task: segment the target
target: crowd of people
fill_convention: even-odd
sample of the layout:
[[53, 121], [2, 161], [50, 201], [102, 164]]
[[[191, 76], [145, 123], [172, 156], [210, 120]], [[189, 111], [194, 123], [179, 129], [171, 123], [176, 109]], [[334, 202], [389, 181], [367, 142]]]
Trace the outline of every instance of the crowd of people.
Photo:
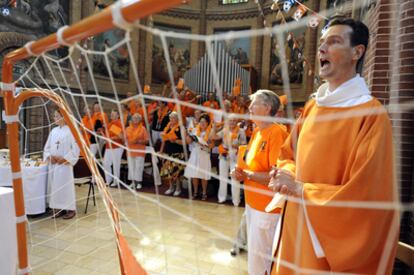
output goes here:
[[[96, 155], [101, 149], [99, 144], [105, 141], [105, 149], [103, 155], [103, 164], [106, 182], [111, 188], [119, 185], [121, 162], [126, 147], [126, 155], [128, 162], [128, 178], [131, 188], [138, 190], [142, 188], [143, 171], [146, 146], [151, 144], [155, 150], [166, 157], [161, 158], [160, 175], [167, 187], [166, 195], [179, 196], [182, 192], [182, 184], [184, 177], [192, 186], [192, 198], [206, 200], [208, 183], [211, 178], [211, 172], [215, 162], [212, 158], [217, 157], [219, 162], [216, 168], [219, 173], [220, 182], [217, 197], [218, 203], [224, 203], [227, 199], [227, 185], [231, 181], [231, 199], [234, 205], [239, 206], [241, 199], [240, 182], [235, 179], [229, 177], [230, 173], [236, 166], [238, 147], [242, 145], [246, 145], [253, 132], [253, 122], [239, 115], [246, 115], [249, 109], [250, 99], [241, 95], [225, 95], [223, 102], [223, 107], [228, 116], [213, 112], [220, 109], [220, 105], [213, 92], [209, 93], [207, 99], [203, 101], [201, 97], [184, 86], [178, 93], [178, 99], [182, 102], [197, 104], [207, 108], [205, 112], [197, 108], [171, 103], [171, 101], [153, 101], [145, 100], [132, 93], [128, 93], [128, 97], [119, 109], [112, 109], [109, 116], [102, 110], [98, 101], [92, 106], [86, 106], [84, 115], [82, 119], [84, 138], [88, 141], [92, 154]], [[173, 98], [172, 90], [168, 96], [167, 91], [171, 86], [165, 85], [162, 94], [169, 98]]]
[[[128, 149], [129, 179], [133, 188], [141, 188], [145, 146], [151, 143], [156, 150], [164, 155], [160, 172], [169, 188], [164, 194], [177, 196], [182, 193], [182, 176], [191, 180], [193, 198], [207, 199], [207, 190], [212, 168], [211, 153], [218, 153], [220, 184], [216, 200], [223, 203], [227, 198], [227, 185], [231, 183], [232, 201], [235, 206], [240, 204], [240, 182], [244, 183], [246, 208], [241, 230], [246, 229], [248, 253], [248, 273], [252, 275], [261, 274], [324, 274], [331, 271], [358, 274], [390, 274], [396, 249], [398, 230], [398, 212], [391, 210], [358, 208], [351, 205], [341, 207], [330, 203], [354, 201], [371, 202], [391, 202], [395, 199], [393, 165], [392, 134], [390, 121], [381, 104], [371, 95], [363, 78], [359, 76], [358, 69], [365, 53], [369, 38], [368, 28], [361, 22], [350, 19], [332, 20], [321, 38], [318, 53], [320, 64], [319, 75], [326, 81], [305, 105], [303, 112], [292, 129], [268, 119], [277, 116], [283, 108], [280, 98], [270, 90], [258, 90], [248, 98], [238, 95], [226, 96], [223, 101], [217, 101], [213, 92], [203, 103], [200, 96], [185, 88], [179, 90], [178, 99], [182, 102], [196, 103], [208, 108], [204, 112], [172, 101], [146, 102], [145, 106], [139, 98], [129, 93], [129, 102], [120, 110], [112, 109], [109, 120], [98, 103], [94, 104], [92, 115], [86, 110], [82, 125], [89, 130], [84, 133], [92, 152], [99, 151], [99, 141], [93, 133], [103, 136], [106, 144], [103, 163], [106, 171], [106, 183], [117, 187], [124, 144]], [[55, 172], [53, 182], [62, 175], [69, 175], [65, 168], [74, 163], [78, 154], [72, 139], [65, 137], [67, 131], [58, 112], [55, 118], [59, 126], [52, 132], [45, 149], [45, 157], [52, 166], [65, 166]], [[66, 200], [66, 206], [55, 202], [61, 194], [57, 194], [49, 200], [52, 208], [67, 209], [68, 217], [73, 215], [73, 204]], [[230, 116], [218, 115], [214, 110], [221, 108]], [[250, 119], [242, 119], [236, 115], [250, 113]], [[166, 85], [163, 95], [169, 90]], [[67, 193], [74, 194], [71, 188]], [[278, 197], [278, 203], [272, 203]], [[65, 142], [55, 141], [60, 138]]]

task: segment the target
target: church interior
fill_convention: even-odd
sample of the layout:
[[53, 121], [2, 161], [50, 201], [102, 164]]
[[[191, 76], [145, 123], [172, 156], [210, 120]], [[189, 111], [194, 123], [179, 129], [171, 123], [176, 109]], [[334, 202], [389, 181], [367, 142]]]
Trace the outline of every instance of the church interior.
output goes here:
[[[414, 274], [414, 166], [414, 1], [408, 0], [122, 0], [12, 0], [0, 2], [1, 125], [0, 129], [0, 219], [5, 226], [0, 231], [0, 274], [251, 274]], [[299, 168], [299, 163], [327, 174], [336, 169], [332, 154], [344, 153], [342, 182], [349, 174], [368, 173], [368, 179], [377, 180], [378, 190], [368, 191], [364, 180], [354, 193], [367, 193], [366, 201], [336, 195], [337, 186], [329, 188], [329, 201], [339, 202], [338, 215], [349, 218], [351, 208], [361, 206], [364, 213], [395, 213], [389, 229], [386, 216], [375, 216], [379, 224], [372, 235], [388, 236], [377, 240], [371, 246], [383, 245], [373, 269], [336, 265], [337, 256], [317, 256], [317, 264], [306, 266], [305, 249], [317, 252], [317, 245], [328, 255], [332, 249], [341, 255], [341, 247], [331, 247], [321, 232], [330, 222], [334, 225], [335, 217], [327, 215], [320, 229], [314, 219], [317, 206], [324, 210], [323, 192], [317, 189], [307, 194], [305, 182], [301, 194], [286, 193], [280, 212], [268, 211], [288, 220], [292, 215], [287, 205], [317, 198], [297, 213], [295, 226], [306, 228], [288, 234], [295, 246], [292, 253], [283, 254], [284, 237], [272, 239], [267, 248], [256, 252], [253, 236], [264, 234], [270, 220], [261, 221], [255, 231], [248, 229], [254, 222], [249, 209], [257, 210], [251, 191], [266, 196], [273, 202], [282, 189], [277, 192], [266, 185], [279, 176], [280, 153], [269, 154], [268, 168], [236, 176], [241, 164], [249, 166], [251, 155], [261, 156], [274, 137], [257, 145], [253, 142], [261, 129], [256, 114], [270, 125], [277, 124], [286, 134], [280, 144], [282, 157], [286, 146], [292, 146], [292, 158]], [[380, 107], [365, 111], [359, 130], [374, 116], [385, 116], [386, 123], [378, 125], [379, 132], [389, 132], [389, 144], [375, 139], [374, 126], [353, 140], [354, 128], [340, 129], [342, 121], [329, 126], [336, 135], [314, 130], [302, 137], [299, 133], [318, 123], [305, 118], [314, 116], [320, 87], [330, 82], [322, 77], [335, 61], [344, 66], [347, 55], [326, 62], [321, 56], [328, 39], [330, 24], [336, 18], [350, 18], [361, 22], [369, 29], [368, 44], [358, 62], [356, 77], [362, 81]], [[272, 250], [267, 271], [257, 273], [250, 253], [264, 257], [266, 249]], [[368, 138], [366, 145], [371, 151], [345, 151], [361, 141], [357, 138]], [[380, 159], [362, 172], [356, 167], [375, 157]], [[301, 156], [301, 143], [315, 141], [314, 147]], [[354, 229], [351, 242], [371, 234]], [[280, 221], [275, 231], [285, 233], [287, 227]], [[318, 140], [329, 139], [332, 147], [319, 145]], [[307, 177], [307, 173], [296, 168], [296, 178]], [[374, 248], [364, 247], [362, 255], [372, 255]], [[351, 119], [360, 115], [351, 109], [345, 115]], [[260, 183], [259, 173], [266, 173], [267, 184]], [[348, 167], [348, 160], [353, 157], [361, 159]], [[280, 256], [296, 260], [281, 260], [281, 272], [278, 268]], [[390, 190], [385, 187], [388, 175], [391, 179]], [[300, 243], [308, 242], [312, 244], [300, 250]], [[312, 161], [318, 153], [320, 162]]]

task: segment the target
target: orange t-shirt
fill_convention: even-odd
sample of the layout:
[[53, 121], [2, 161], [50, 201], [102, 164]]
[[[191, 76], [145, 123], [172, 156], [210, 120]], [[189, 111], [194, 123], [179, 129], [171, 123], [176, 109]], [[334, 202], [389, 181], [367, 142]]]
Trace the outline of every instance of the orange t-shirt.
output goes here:
[[[252, 137], [248, 145], [246, 159], [247, 170], [255, 172], [270, 172], [271, 168], [277, 164], [277, 159], [278, 159], [281, 147], [288, 135], [286, 131], [278, 124], [274, 124], [264, 129], [260, 130], [257, 127], [253, 132]], [[251, 207], [259, 211], [265, 212], [265, 208], [271, 201], [273, 196], [245, 189], [245, 193], [246, 203]], [[250, 180], [246, 180], [244, 185], [257, 189], [268, 191], [270, 191], [267, 186], [255, 182]], [[281, 209], [275, 209], [272, 213], [279, 213]]]
[[[118, 119], [119, 120], [112, 121], [108, 124], [107, 129], [107, 137], [111, 139], [113, 141], [117, 143], [122, 144], [123, 143], [121, 138], [115, 133], [112, 131], [110, 130], [115, 128], [117, 129], [121, 129], [121, 134], [122, 132], [122, 124], [120, 120]], [[106, 142], [106, 148], [109, 149], [115, 149], [120, 147], [117, 145], [118, 144]]]
[[[137, 126], [139, 127], [130, 126], [126, 128], [126, 137], [129, 150], [130, 149], [135, 149], [144, 150], [146, 146], [141, 144], [137, 144], [134, 142], [139, 141], [148, 141], [148, 134], [145, 128], [141, 122], [141, 124]], [[144, 157], [146, 153], [138, 152], [134, 152], [128, 151], [128, 155], [132, 157]]]

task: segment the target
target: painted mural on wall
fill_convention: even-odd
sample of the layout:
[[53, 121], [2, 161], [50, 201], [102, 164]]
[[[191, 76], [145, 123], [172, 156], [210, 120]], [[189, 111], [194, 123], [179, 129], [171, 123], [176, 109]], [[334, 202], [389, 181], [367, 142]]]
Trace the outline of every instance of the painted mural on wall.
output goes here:
[[[35, 40], [57, 31], [61, 27], [65, 25], [69, 25], [69, 18], [70, 0], [17, 0], [11, 1], [4, 0], [0, 2], [0, 32], [14, 32], [24, 34], [30, 39]], [[50, 53], [59, 57], [65, 57], [68, 53], [67, 48], [61, 48]]]
[[301, 84], [303, 80], [304, 70], [304, 63], [305, 37], [306, 25], [304, 28], [296, 29], [290, 31], [284, 34], [283, 44], [281, 43], [278, 44], [276, 36], [273, 36], [271, 40], [270, 72], [270, 85], [283, 85], [282, 71], [282, 67], [281, 60], [279, 53], [279, 47], [283, 47], [285, 53], [290, 83], [295, 84]]
[[[174, 79], [178, 81], [178, 78], [182, 77], [187, 69], [187, 67], [190, 63], [190, 40], [173, 38], [167, 37], [166, 42], [170, 58], [173, 74]], [[161, 40], [158, 36], [153, 36], [152, 61], [152, 83], [166, 83], [170, 81], [167, 65], [165, 58], [163, 46]], [[170, 26], [157, 24], [154, 24], [154, 27], [166, 31], [170, 31], [178, 33], [191, 33], [191, 30], [187, 28], [182, 28], [174, 26]]]
[[[105, 77], [110, 77], [110, 71], [113, 78], [124, 80], [129, 80], [129, 67], [130, 63], [128, 50], [126, 44], [124, 44], [114, 47], [118, 43], [125, 37], [125, 32], [120, 29], [115, 29], [98, 35], [93, 38], [93, 48], [97, 51], [104, 51], [109, 50], [107, 61], [103, 55], [94, 55], [93, 60], [93, 70], [96, 76], [97, 75]], [[95, 13], [98, 13], [115, 2], [114, 0], [97, 0], [95, 3]]]
[[107, 62], [105, 59], [104, 55], [94, 55], [94, 59], [93, 70], [95, 74], [100, 76], [109, 77], [109, 68], [111, 72], [113, 77], [117, 79], [128, 80], [129, 74], [129, 67], [130, 63], [128, 50], [126, 44], [123, 44], [114, 48], [113, 47], [125, 37], [125, 32], [119, 29], [115, 29], [101, 34], [94, 37], [93, 44], [95, 51], [106, 51], [107, 49], [111, 49], [107, 55]]
[[[238, 63], [243, 65], [244, 64], [249, 64], [250, 51], [251, 45], [251, 41], [249, 37], [242, 37], [244, 38], [230, 39], [222, 41], [219, 41], [219, 43], [222, 43], [224, 47], [230, 56]], [[213, 32], [216, 34], [225, 33], [231, 31], [240, 31], [240, 29], [218, 29]]]

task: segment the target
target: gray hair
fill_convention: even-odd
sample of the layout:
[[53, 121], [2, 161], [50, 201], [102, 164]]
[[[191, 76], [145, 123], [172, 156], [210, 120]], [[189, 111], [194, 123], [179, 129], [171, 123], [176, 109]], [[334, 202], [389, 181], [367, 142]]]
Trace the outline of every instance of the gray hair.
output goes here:
[[280, 103], [280, 101], [277, 95], [273, 92], [269, 90], [262, 89], [255, 91], [257, 92], [253, 94], [249, 97], [251, 101], [256, 100], [260, 100], [263, 104], [267, 105], [271, 108], [270, 113], [271, 117], [272, 116], [276, 115], [279, 109]]

